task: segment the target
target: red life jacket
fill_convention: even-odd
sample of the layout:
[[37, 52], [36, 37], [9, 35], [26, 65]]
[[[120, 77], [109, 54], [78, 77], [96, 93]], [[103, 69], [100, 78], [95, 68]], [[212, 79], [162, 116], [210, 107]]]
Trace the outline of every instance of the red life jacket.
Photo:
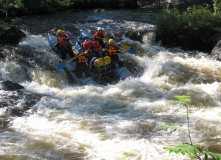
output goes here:
[[103, 43], [103, 38], [106, 37], [105, 33], [104, 32], [100, 33], [101, 32], [96, 32], [94, 35], [98, 41], [102, 41]]
[[[79, 57], [78, 58], [78, 63], [86, 63], [87, 61], [86, 57], [87, 56], [83, 55]], [[80, 53], [79, 52], [79, 54], [80, 54]]]
[[86, 56], [82, 55], [84, 56], [80, 56], [78, 59], [78, 63], [86, 63]]
[[[117, 48], [113, 46], [109, 46], [109, 47], [108, 51], [109, 49], [108, 54], [111, 55], [116, 55], [117, 54], [117, 50], [116, 52]], [[114, 50], [114, 51], [113, 52], [113, 50]]]
[[58, 37], [58, 41], [60, 45], [67, 44], [69, 43], [69, 39], [67, 39], [67, 37], [64, 33], [63, 35]]
[[87, 50], [94, 47], [94, 48], [98, 48], [99, 46], [99, 42], [97, 41], [86, 41], [83, 43], [83, 47], [86, 51]]

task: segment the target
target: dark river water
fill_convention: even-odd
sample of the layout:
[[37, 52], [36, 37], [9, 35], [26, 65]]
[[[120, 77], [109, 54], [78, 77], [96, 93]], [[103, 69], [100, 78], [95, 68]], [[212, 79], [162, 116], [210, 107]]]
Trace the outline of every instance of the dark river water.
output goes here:
[[[192, 101], [189, 106], [190, 129], [193, 142], [212, 152], [221, 153], [221, 63], [209, 57], [207, 53], [195, 51], [184, 51], [179, 48], [173, 48], [167, 49], [160, 45], [160, 42], [155, 42], [156, 21], [154, 12], [142, 9], [127, 10], [107, 10], [100, 12], [94, 12], [90, 10], [73, 10], [51, 14], [24, 16], [11, 19], [11, 23], [19, 27], [26, 33], [27, 37], [22, 40], [17, 47], [9, 46], [2, 47], [3, 53], [6, 57], [5, 61], [0, 61], [0, 78], [10, 80], [25, 87], [24, 91], [33, 94], [39, 94], [43, 96], [21, 117], [7, 115], [7, 107], [0, 108], [0, 117], [2, 121], [7, 121], [7, 125], [0, 127], [0, 159], [5, 160], [120, 160], [178, 160], [187, 159], [186, 155], [170, 153], [162, 148], [171, 147], [184, 143], [190, 143], [188, 138], [185, 134], [159, 129], [164, 126], [177, 126], [187, 130], [186, 108], [181, 104], [175, 104], [168, 102], [178, 95], [190, 96]], [[113, 38], [118, 42], [122, 42], [138, 51], [135, 55], [124, 53], [119, 55], [127, 68], [133, 73], [133, 77], [115, 84], [103, 85], [77, 86], [70, 81], [65, 71], [59, 71], [55, 68], [59, 63], [59, 59], [50, 48], [47, 41], [47, 33], [56, 34], [57, 29], [61, 29], [71, 35], [72, 45], [76, 40], [80, 29], [84, 29], [93, 34], [97, 27], [102, 27], [109, 38]], [[18, 92], [0, 90], [1, 102], [11, 101], [10, 96]], [[15, 105], [9, 107], [22, 107], [26, 99], [22, 96]]]

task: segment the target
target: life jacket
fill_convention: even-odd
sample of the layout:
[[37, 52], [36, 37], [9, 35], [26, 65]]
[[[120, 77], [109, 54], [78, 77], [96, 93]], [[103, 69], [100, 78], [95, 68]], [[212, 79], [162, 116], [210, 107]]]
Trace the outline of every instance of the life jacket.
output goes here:
[[86, 61], [86, 56], [83, 55], [78, 58], [78, 63], [86, 63], [87, 59]]
[[103, 41], [103, 39], [106, 35], [105, 36], [104, 32], [100, 33], [101, 32], [97, 32], [96, 31], [95, 36], [98, 41]]
[[86, 51], [87, 50], [94, 47], [94, 48], [98, 48], [99, 46], [99, 42], [97, 41], [86, 41], [83, 43], [83, 47]]
[[64, 34], [63, 35], [58, 37], [58, 41], [60, 45], [67, 44], [69, 43], [69, 41], [68, 37]]
[[116, 55], [117, 54], [117, 50], [116, 52], [117, 48], [113, 46], [109, 46], [108, 51], [109, 49], [108, 54], [111, 55]]

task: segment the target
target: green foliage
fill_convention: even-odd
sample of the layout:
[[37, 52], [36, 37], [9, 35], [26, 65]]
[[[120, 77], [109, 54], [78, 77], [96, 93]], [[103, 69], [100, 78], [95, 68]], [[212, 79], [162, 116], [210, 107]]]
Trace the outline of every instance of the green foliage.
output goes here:
[[175, 152], [176, 154], [181, 153], [184, 155], [188, 154], [190, 157], [193, 156], [197, 156], [196, 153], [202, 153], [202, 150], [198, 147], [200, 146], [196, 146], [186, 143], [180, 145], [173, 147], [175, 148], [165, 147], [164, 148], [164, 149], [169, 151], [169, 153], [171, 153]]
[[[10, 11], [13, 10], [19, 11], [21, 13], [33, 13], [50, 12], [66, 8], [69, 8], [73, 6], [75, 2], [77, 2], [80, 0], [34, 0], [36, 1], [30, 0], [10, 0], [4, 1], [6, 0], [0, 0], [0, 8], [3, 8], [0, 10], [3, 14], [4, 13], [8, 10]], [[7, 5], [8, 2], [8, 7]]]
[[[178, 10], [173, 11], [165, 9], [160, 12], [156, 17], [157, 21], [157, 30], [156, 28], [157, 39], [162, 40], [164, 44], [175, 44], [182, 45], [182, 37], [185, 37], [185, 40], [192, 39], [200, 39], [198, 40], [204, 39], [208, 39], [212, 36], [217, 33], [221, 33], [217, 30], [220, 30], [221, 22], [221, 16], [220, 12], [221, 8], [221, 4], [219, 3], [213, 8], [216, 8], [214, 12], [210, 9], [208, 5], [200, 6], [195, 6], [187, 8], [187, 10], [182, 12], [176, 11]], [[221, 1], [219, 0], [213, 0], [216, 1]]]
[[127, 159], [127, 157], [132, 157], [136, 156], [136, 155], [132, 153], [125, 152], [123, 153], [126, 157], [122, 157], [117, 159], [119, 160], [123, 160]]
[[176, 95], [178, 96], [173, 96], [179, 100], [171, 100], [168, 102], [179, 103], [184, 104], [191, 103], [191, 101], [190, 96], [186, 96], [184, 95], [180, 96]]
[[175, 131], [173, 132], [177, 131], [187, 133], [187, 129], [182, 129], [176, 126], [165, 126], [160, 128], [161, 129], [169, 129]]
[[24, 8], [24, 5], [22, 0], [0, 0], [0, 8], [2, 8], [1, 12], [5, 12], [9, 9], [13, 9], [12, 8], [16, 9], [20, 9]]
[[193, 157], [199, 159], [200, 159], [199, 155], [204, 154], [205, 156], [205, 160], [209, 160], [208, 159], [209, 156], [213, 158], [213, 160], [221, 160], [221, 155], [219, 154], [214, 153], [205, 151], [203, 151], [199, 148], [201, 147], [197, 145], [192, 145], [187, 143], [183, 143], [183, 144], [175, 146], [174, 148], [168, 147], [166, 147], [162, 148], [169, 151], [169, 153], [174, 153], [178, 154], [180, 153], [184, 155], [188, 155], [189, 157]]
[[[184, 25], [188, 28], [193, 28], [191, 29], [198, 28], [210, 28], [219, 27], [218, 25], [217, 27], [216, 20], [219, 20], [215, 18], [216, 16], [210, 10], [208, 6], [208, 5], [204, 6], [196, 6], [190, 7], [186, 10], [188, 11], [184, 13], [183, 16], [185, 24]], [[188, 22], [188, 26], [187, 24]]]
[[5, 13], [6, 11], [6, 7], [7, 9], [6, 5], [5, 0], [0, 0], [0, 12]]
[[182, 25], [181, 14], [180, 16], [179, 11], [175, 11], [173, 12], [169, 10], [162, 10], [161, 13], [158, 14], [156, 18], [157, 18], [158, 21], [157, 26], [157, 33], [163, 37], [167, 37], [167, 35], [169, 39], [171, 39], [175, 40], [174, 37], [177, 33]]
[[70, 0], [60, 0], [61, 5], [65, 7], [70, 7], [75, 3]]
[[[162, 148], [169, 151], [169, 153], [174, 153], [178, 154], [180, 153], [184, 155], [187, 155], [192, 158], [199, 159], [201, 160], [201, 157], [199, 156], [203, 155], [205, 156], [205, 160], [208, 160], [209, 156], [213, 158], [213, 160], [221, 160], [221, 155], [219, 154], [214, 153], [210, 152], [204, 151], [201, 150], [200, 146], [196, 145], [193, 145], [192, 143], [189, 126], [188, 106], [188, 103], [191, 103], [191, 99], [190, 96], [181, 95], [183, 96], [175, 95], [177, 96], [173, 96], [179, 100], [180, 101], [175, 101], [173, 100], [168, 102], [172, 102], [184, 104], [186, 105], [187, 113], [188, 130], [185, 129], [180, 129], [179, 127], [175, 126], [164, 126], [159, 129], [169, 129], [175, 132], [176, 131], [182, 132], [186, 134], [185, 135], [189, 137], [190, 143], [184, 143], [180, 145], [175, 146], [174, 148], [168, 147], [166, 147]], [[187, 132], [188, 131], [188, 134]]]
[[161, 13], [157, 15], [158, 24], [157, 25], [157, 32], [160, 34], [166, 32], [169, 34], [177, 35], [177, 32], [182, 32], [189, 28], [194, 29], [192, 28], [207, 27], [205, 26], [213, 27], [213, 16], [214, 16], [210, 10], [209, 10], [207, 5], [206, 7], [200, 6], [198, 7], [196, 6], [192, 7], [189, 7], [186, 12], [179, 13], [181, 12], [177, 11], [163, 10], [162, 11]]
[[40, 10], [44, 12], [47, 12], [57, 10], [62, 8], [66, 8], [71, 6], [74, 3], [70, 0], [43, 0], [33, 1], [27, 0], [23, 0], [23, 4], [24, 4], [26, 10], [32, 10], [36, 11]]
[[210, 152], [203, 151], [203, 152], [205, 155], [205, 160], [208, 160], [208, 156], [210, 156], [214, 159], [212, 160], [221, 160], [221, 155], [219, 154], [217, 154]]
[[[62, 10], [68, 8], [68, 9], [73, 8], [87, 8], [104, 7], [105, 3], [99, 3], [102, 1], [96, 0], [0, 0], [0, 15], [2, 15], [6, 13], [6, 12], [13, 13], [13, 15], [26, 14], [41, 13], [52, 12]], [[133, 0], [128, 0], [123, 2], [128, 6], [126, 7], [136, 7], [136, 2]], [[120, 7], [119, 2], [118, 0], [112, 0], [111, 7]], [[134, 6], [131, 4], [135, 4]]]
[[11, 7], [14, 5], [15, 8], [24, 8], [24, 6], [22, 2], [22, 0], [17, 0], [13, 1], [10, 3]]
[[216, 15], [221, 13], [221, 4], [220, 0], [212, 0], [213, 2], [213, 7], [215, 16]]

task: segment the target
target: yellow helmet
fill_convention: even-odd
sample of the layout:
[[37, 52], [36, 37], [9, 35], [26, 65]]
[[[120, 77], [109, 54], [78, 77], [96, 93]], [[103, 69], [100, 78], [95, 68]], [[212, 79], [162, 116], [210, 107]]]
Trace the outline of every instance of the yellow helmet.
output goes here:
[[109, 44], [114, 43], [114, 40], [113, 39], [109, 39]]
[[59, 33], [63, 34], [63, 31], [62, 30], [58, 30], [57, 32], [59, 35]]

